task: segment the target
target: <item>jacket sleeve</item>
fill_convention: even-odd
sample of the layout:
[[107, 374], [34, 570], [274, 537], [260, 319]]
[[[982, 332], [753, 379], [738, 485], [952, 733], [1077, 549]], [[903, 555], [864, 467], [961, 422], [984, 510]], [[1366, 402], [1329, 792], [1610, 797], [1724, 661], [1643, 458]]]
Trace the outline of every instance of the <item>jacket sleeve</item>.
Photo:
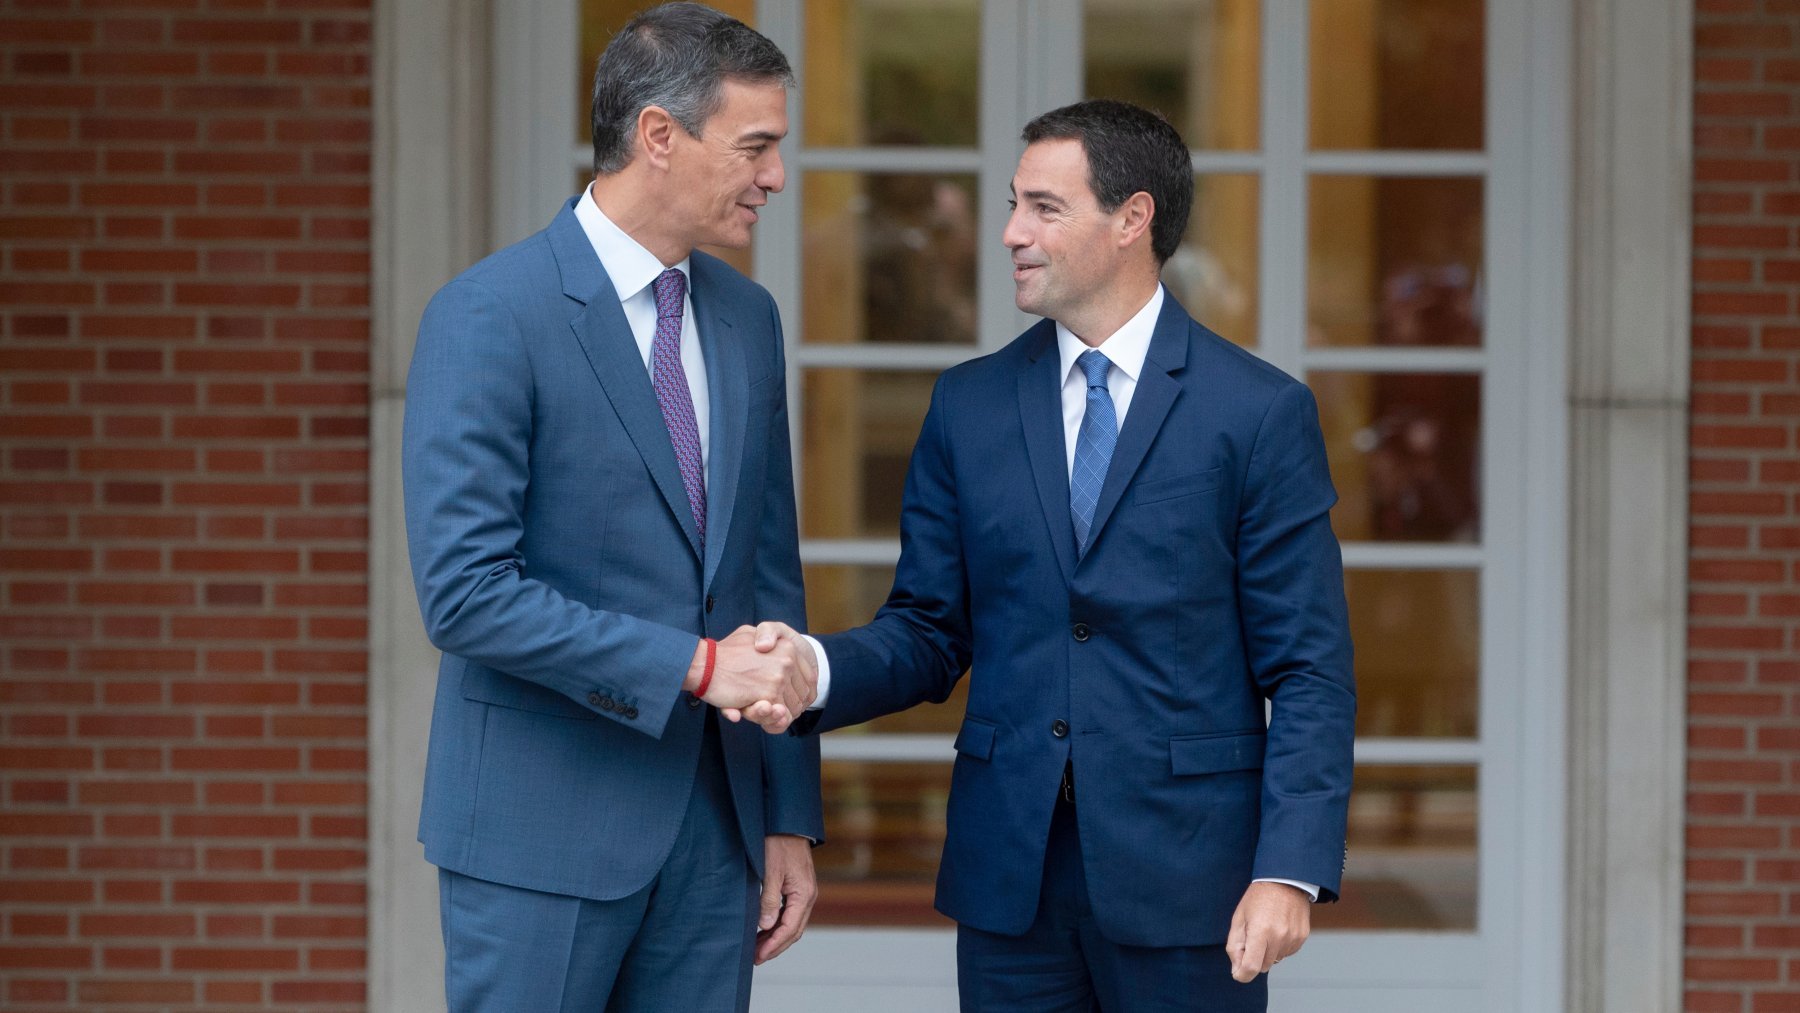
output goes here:
[[832, 685], [827, 707], [795, 725], [804, 734], [857, 724], [928, 701], [944, 702], [968, 667], [972, 651], [966, 561], [962, 549], [957, 496], [948, 434], [951, 426], [944, 379], [940, 377], [910, 463], [903, 496], [901, 554], [889, 599], [868, 625], [819, 638], [832, 663]]
[[1292, 382], [1277, 393], [1264, 416], [1249, 459], [1238, 529], [1237, 595], [1251, 671], [1262, 694], [1271, 701], [1262, 790], [1261, 824], [1252, 877], [1293, 879], [1320, 885], [1322, 902], [1336, 899], [1343, 869], [1356, 700], [1340, 548], [1328, 522], [1335, 500], [1314, 401], [1306, 386]]
[[[440, 650], [557, 691], [582, 706], [653, 737], [660, 737], [699, 642], [696, 635], [626, 614], [591, 608], [530, 577], [521, 550], [534, 401], [533, 367], [512, 313], [491, 290], [466, 279], [441, 289], [425, 310], [409, 374], [402, 445], [405, 517], [413, 575], [426, 632]], [[637, 718], [588, 704], [590, 692], [636, 700]]]
[[[776, 415], [771, 419], [762, 520], [755, 560], [757, 616], [761, 620], [781, 620], [800, 632], [808, 631], [799, 547], [785, 380], [786, 371], [778, 312], [771, 298], [769, 308], [774, 345], [775, 370], [783, 386]], [[799, 834], [821, 844], [824, 838], [820, 776], [820, 752], [817, 738], [761, 735], [763, 749], [765, 824], [767, 834]]]

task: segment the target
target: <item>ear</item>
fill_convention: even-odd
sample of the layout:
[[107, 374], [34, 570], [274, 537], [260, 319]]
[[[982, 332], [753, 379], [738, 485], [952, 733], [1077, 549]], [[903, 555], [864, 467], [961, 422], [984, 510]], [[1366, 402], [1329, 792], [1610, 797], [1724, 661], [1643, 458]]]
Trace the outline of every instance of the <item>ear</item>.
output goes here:
[[649, 165], [659, 168], [667, 168], [675, 133], [682, 128], [664, 108], [654, 105], [648, 105], [641, 110], [638, 116], [634, 135], [638, 152]]
[[1117, 243], [1121, 249], [1132, 246], [1141, 240], [1148, 241], [1155, 210], [1154, 200], [1147, 192], [1138, 191], [1126, 199], [1115, 214], [1117, 225]]

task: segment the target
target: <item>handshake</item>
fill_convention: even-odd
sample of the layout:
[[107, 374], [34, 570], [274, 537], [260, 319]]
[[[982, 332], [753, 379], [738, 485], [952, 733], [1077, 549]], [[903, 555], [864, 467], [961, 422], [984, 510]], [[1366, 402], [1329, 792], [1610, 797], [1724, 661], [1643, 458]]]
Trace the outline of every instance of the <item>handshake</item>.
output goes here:
[[817, 695], [818, 665], [811, 644], [785, 623], [769, 621], [755, 627], [743, 626], [718, 642], [710, 660], [712, 675], [707, 679], [709, 645], [701, 642], [682, 688], [719, 708], [730, 721], [751, 720], [770, 734], [781, 734], [813, 703]]

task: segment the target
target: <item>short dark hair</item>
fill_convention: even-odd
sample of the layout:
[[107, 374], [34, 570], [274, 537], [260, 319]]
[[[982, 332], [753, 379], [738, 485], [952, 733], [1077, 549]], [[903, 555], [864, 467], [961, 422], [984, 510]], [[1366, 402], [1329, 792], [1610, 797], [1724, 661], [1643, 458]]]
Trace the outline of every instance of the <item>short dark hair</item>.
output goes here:
[[1071, 104], [1043, 114], [1026, 124], [1022, 136], [1027, 144], [1070, 138], [1081, 142], [1089, 167], [1089, 186], [1103, 211], [1115, 212], [1127, 198], [1140, 191], [1148, 193], [1155, 203], [1151, 229], [1152, 250], [1160, 264], [1168, 261], [1180, 244], [1192, 206], [1194, 185], [1190, 152], [1176, 129], [1157, 113], [1123, 101], [1099, 99]]
[[637, 14], [613, 37], [599, 59], [595, 75], [591, 114], [595, 174], [611, 174], [624, 168], [632, 158], [632, 136], [641, 110], [652, 105], [664, 108], [689, 135], [698, 137], [705, 122], [722, 105], [722, 85], [726, 79], [793, 86], [793, 75], [787, 58], [769, 39], [730, 16], [699, 3], [665, 3]]

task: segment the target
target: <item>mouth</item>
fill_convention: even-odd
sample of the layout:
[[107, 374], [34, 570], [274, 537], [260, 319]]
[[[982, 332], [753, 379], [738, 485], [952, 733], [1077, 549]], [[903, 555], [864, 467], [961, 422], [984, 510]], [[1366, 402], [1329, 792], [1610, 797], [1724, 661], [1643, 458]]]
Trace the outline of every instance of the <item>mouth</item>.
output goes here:
[[736, 205], [748, 215], [748, 221], [753, 224], [759, 220], [759, 213], [757, 209], [764, 205], [753, 205], [740, 203]]
[[1015, 262], [1013, 266], [1013, 279], [1017, 282], [1027, 278], [1031, 272], [1041, 269], [1042, 265], [1036, 264], [1023, 264]]

